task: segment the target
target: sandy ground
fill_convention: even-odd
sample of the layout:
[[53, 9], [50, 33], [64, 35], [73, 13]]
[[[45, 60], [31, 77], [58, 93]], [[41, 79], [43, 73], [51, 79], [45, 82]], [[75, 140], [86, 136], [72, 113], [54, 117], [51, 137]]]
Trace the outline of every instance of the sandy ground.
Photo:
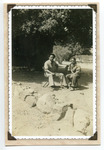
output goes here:
[[[92, 64], [79, 64], [82, 68], [82, 72], [81, 77], [79, 80], [79, 88], [75, 91], [71, 91], [68, 89], [61, 89], [58, 87], [53, 90], [47, 86], [48, 87], [43, 87], [44, 83], [48, 80], [44, 76], [42, 72], [29, 72], [21, 70], [16, 70], [13, 72], [12, 91], [12, 135], [15, 136], [92, 136], [93, 132], [93, 99], [92, 68]], [[51, 96], [54, 94], [55, 96], [55, 101], [51, 100]], [[58, 85], [58, 82], [56, 82], [56, 85]], [[44, 98], [44, 100], [41, 99]]]

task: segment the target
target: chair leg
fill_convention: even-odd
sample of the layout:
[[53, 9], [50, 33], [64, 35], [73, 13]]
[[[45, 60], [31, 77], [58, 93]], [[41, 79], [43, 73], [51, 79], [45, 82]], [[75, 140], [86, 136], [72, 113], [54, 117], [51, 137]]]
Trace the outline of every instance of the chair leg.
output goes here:
[[43, 87], [47, 87], [49, 84], [49, 82], [47, 80], [43, 85]]

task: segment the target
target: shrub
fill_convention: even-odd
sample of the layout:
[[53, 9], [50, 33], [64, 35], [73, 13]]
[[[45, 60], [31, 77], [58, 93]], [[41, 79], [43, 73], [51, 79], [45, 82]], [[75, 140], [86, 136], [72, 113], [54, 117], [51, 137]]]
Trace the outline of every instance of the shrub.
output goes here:
[[70, 44], [69, 44], [65, 46], [57, 45], [53, 46], [53, 52], [56, 56], [56, 60], [60, 63], [64, 60], [67, 61], [72, 57], [76, 55], [83, 54], [84, 50], [84, 47], [83, 49], [79, 43], [73, 44], [74, 43]]

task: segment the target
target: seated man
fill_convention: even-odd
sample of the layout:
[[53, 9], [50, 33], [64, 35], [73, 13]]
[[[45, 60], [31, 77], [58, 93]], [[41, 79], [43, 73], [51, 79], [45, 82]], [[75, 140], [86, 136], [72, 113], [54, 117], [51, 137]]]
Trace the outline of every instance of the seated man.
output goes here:
[[59, 64], [54, 61], [55, 55], [54, 54], [50, 54], [49, 58], [50, 59], [46, 61], [44, 65], [45, 76], [49, 78], [49, 86], [54, 87], [55, 86], [54, 81], [54, 76], [56, 76], [60, 78], [60, 81], [61, 87], [67, 86], [65, 77], [63, 73], [57, 73], [58, 67]]
[[74, 59], [73, 57], [71, 60], [71, 63], [68, 67], [68, 72], [69, 72], [66, 76], [67, 84], [71, 84], [68, 86], [72, 87], [71, 90], [75, 90], [73, 89], [76, 88], [78, 85], [78, 79], [80, 78], [81, 70], [80, 66], [77, 66], [76, 61], [75, 57]]

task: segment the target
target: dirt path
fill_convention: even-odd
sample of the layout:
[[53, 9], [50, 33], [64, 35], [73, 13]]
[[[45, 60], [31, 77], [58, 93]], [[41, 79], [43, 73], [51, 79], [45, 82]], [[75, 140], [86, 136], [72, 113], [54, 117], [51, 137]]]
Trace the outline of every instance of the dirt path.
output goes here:
[[[80, 80], [79, 81], [79, 89], [75, 91], [71, 91], [68, 89], [60, 89], [56, 88], [54, 91], [48, 87], [43, 87], [41, 84], [47, 80], [43, 75], [43, 73], [35, 72], [27, 72], [23, 71], [15, 72], [13, 73], [12, 92], [12, 134], [15, 136], [65, 136], [69, 136], [92, 135], [93, 113], [93, 95], [92, 72], [91, 68], [84, 68], [86, 69], [82, 69], [82, 75]], [[31, 104], [32, 104], [34, 100], [34, 96], [35, 94], [35, 98], [40, 98], [46, 94], [53, 94], [57, 97], [57, 101], [55, 106], [54, 107], [53, 111], [48, 114], [42, 112], [35, 104], [33, 108]], [[69, 107], [72, 103], [73, 107], [73, 108]], [[33, 97], [29, 95], [32, 95], [29, 93], [33, 93]], [[61, 114], [64, 113], [65, 111], [65, 115]], [[74, 115], [74, 121], [73, 118], [73, 113]], [[60, 115], [63, 115], [63, 116], [60, 117]]]

